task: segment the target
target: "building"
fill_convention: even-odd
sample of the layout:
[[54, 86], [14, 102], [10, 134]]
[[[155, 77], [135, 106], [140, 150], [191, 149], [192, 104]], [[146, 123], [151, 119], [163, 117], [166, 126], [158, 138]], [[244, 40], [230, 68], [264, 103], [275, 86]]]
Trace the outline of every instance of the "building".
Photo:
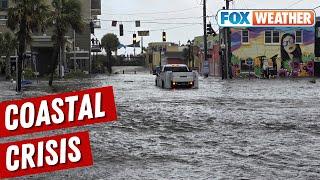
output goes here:
[[186, 62], [186, 58], [184, 56], [183, 51], [166, 51], [164, 52], [163, 53], [161, 59], [162, 64], [189, 64]]
[[317, 77], [320, 77], [320, 17], [318, 17], [316, 18], [317, 22], [316, 20], [315, 33], [315, 56], [316, 58], [314, 66], [315, 70], [315, 74], [313, 74]]
[[[72, 69], [76, 67], [84, 71], [90, 72], [91, 64], [91, 39], [90, 22], [93, 21], [96, 29], [100, 27], [100, 21], [98, 17], [101, 13], [101, 0], [80, 0], [82, 7], [81, 15], [85, 23], [85, 27], [83, 33], [77, 34], [71, 28], [66, 37], [67, 40], [65, 50], [66, 48], [66, 53], [63, 55], [66, 57], [63, 63], [65, 70]], [[31, 62], [32, 70], [39, 72], [40, 75], [44, 75], [49, 73], [52, 65], [52, 53], [53, 43], [51, 39], [52, 33], [52, 28], [48, 28], [45, 33], [38, 33], [32, 34], [32, 40], [31, 45], [27, 49], [29, 59], [25, 60]], [[6, 26], [7, 14], [8, 8], [14, 6], [13, 0], [0, 0], [0, 32], [5, 32], [10, 30]], [[51, 4], [51, 0], [46, 0], [49, 6]], [[30, 64], [29, 62], [24, 64]]]
[[170, 51], [177, 51], [178, 49], [178, 45], [174, 43], [168, 42], [153, 42], [148, 44], [146, 59], [146, 65], [147, 63], [151, 72], [156, 69], [157, 66], [161, 66], [161, 62], [163, 64], [162, 60], [165, 52]]
[[157, 68], [155, 67], [158, 67], [167, 64], [185, 64], [190, 65], [190, 62], [187, 61], [187, 54], [186, 54], [189, 48], [188, 46], [179, 46], [178, 44], [167, 42], [152, 42], [154, 43], [149, 43], [147, 51], [146, 61], [149, 66], [151, 72]]
[[232, 72], [234, 77], [238, 77], [250, 73], [254, 74], [258, 77], [262, 77], [265, 69], [270, 69], [270, 74], [288, 77], [309, 77], [313, 76], [320, 71], [320, 68], [315, 68], [319, 62], [315, 61], [315, 27], [292, 27], [288, 28], [284, 27], [255, 27], [253, 28], [231, 28], [231, 46], [232, 56], [231, 60], [232, 66]]
[[[208, 52], [209, 58], [208, 56], [209, 68], [209, 75], [212, 76], [221, 76], [221, 68], [219, 54], [219, 37], [217, 36], [208, 36], [207, 47], [208, 45]], [[200, 73], [203, 71], [204, 62], [205, 58], [204, 57], [204, 40], [203, 36], [199, 36], [194, 38], [193, 43], [194, 48], [193, 53], [194, 51], [193, 55], [195, 60], [195, 67], [198, 68]]]

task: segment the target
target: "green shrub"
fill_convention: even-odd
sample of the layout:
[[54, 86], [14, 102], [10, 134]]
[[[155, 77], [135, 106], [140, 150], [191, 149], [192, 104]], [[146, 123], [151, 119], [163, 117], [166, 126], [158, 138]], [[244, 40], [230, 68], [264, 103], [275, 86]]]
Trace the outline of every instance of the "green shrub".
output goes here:
[[25, 79], [34, 79], [35, 77], [35, 75], [32, 69], [28, 68], [26, 68], [25, 70], [24, 68], [23, 75]]
[[66, 77], [64, 78], [84, 78], [89, 77], [89, 75], [80, 70], [75, 70], [77, 71], [72, 71], [64, 76]]

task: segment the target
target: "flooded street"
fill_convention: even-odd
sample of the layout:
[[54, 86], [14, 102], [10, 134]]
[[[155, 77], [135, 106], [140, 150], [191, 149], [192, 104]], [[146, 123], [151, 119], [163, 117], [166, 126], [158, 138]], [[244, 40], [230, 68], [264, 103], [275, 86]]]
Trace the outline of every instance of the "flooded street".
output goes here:
[[[61, 179], [189, 179], [320, 179], [320, 83], [313, 84], [307, 79], [267, 80], [239, 80], [223, 81], [211, 77], [206, 79], [200, 78], [199, 89], [194, 90], [190, 89], [164, 90], [155, 86], [155, 77], [140, 69], [130, 69], [130, 74], [119, 74], [111, 76], [101, 75], [89, 79], [60, 81], [55, 83], [55, 88], [51, 89], [46, 86], [46, 82], [41, 82], [40, 86], [34, 85], [26, 88], [25, 96], [37, 96], [51, 93], [112, 85], [114, 89], [118, 114], [118, 121], [114, 123], [95, 125], [84, 129], [90, 129], [92, 151], [94, 158], [94, 166], [89, 168], [52, 173], [38, 176], [36, 178]], [[0, 101], [17, 97], [15, 93], [7, 90], [10, 84], [0, 81], [0, 89], [3, 93], [0, 97]], [[123, 72], [120, 67], [115, 72]], [[139, 71], [135, 75], [134, 70]]]

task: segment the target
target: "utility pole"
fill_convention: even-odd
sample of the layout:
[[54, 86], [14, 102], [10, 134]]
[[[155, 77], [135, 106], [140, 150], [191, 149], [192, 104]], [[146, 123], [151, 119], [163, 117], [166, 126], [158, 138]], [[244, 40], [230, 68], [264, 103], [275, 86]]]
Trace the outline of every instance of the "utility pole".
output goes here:
[[[232, 54], [231, 49], [231, 31], [230, 27], [227, 27], [225, 31], [226, 35], [225, 34], [226, 40], [225, 38], [226, 42], [225, 40], [226, 46], [226, 60], [225, 65], [226, 63], [226, 67], [225, 71], [228, 73], [226, 73], [226, 77], [225, 78], [227, 79], [232, 78], [232, 74], [231, 59]], [[226, 0], [226, 9], [228, 10], [230, 7], [230, 2], [234, 0]]]
[[[227, 69], [228, 69], [227, 58], [227, 28], [224, 27], [222, 30], [222, 36], [223, 42], [223, 46], [221, 46], [222, 53], [221, 58], [222, 68], [221, 72], [222, 76], [222, 80], [227, 79], [228, 74]], [[223, 9], [226, 9], [224, 6]]]
[[191, 51], [192, 65], [192, 69], [196, 68], [195, 67], [194, 53], [194, 46], [192, 41], [191, 47]]
[[209, 67], [208, 68], [209, 64], [207, 58], [208, 54], [207, 39], [207, 29], [206, 29], [207, 24], [206, 17], [207, 19], [206, 10], [206, 0], [203, 0], [203, 22], [204, 38], [204, 65], [203, 70], [208, 71], [208, 72], [204, 72], [204, 75], [207, 76], [208, 76], [209, 72]]
[[142, 55], [144, 53], [143, 48], [144, 50], [143, 45], [143, 36], [141, 36], [141, 53]]

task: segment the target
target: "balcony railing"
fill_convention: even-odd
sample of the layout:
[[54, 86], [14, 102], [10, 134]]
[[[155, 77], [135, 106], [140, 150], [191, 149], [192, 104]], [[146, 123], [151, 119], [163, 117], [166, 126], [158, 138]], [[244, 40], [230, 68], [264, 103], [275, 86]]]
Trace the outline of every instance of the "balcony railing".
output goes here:
[[3, 26], [7, 24], [7, 19], [1, 19], [0, 17], [0, 25]]
[[101, 0], [91, 0], [91, 12], [93, 16], [100, 15], [101, 15]]
[[102, 52], [100, 45], [92, 45], [91, 48], [91, 52]]
[[101, 23], [100, 19], [94, 19], [93, 21], [94, 25], [94, 28], [101, 28]]

